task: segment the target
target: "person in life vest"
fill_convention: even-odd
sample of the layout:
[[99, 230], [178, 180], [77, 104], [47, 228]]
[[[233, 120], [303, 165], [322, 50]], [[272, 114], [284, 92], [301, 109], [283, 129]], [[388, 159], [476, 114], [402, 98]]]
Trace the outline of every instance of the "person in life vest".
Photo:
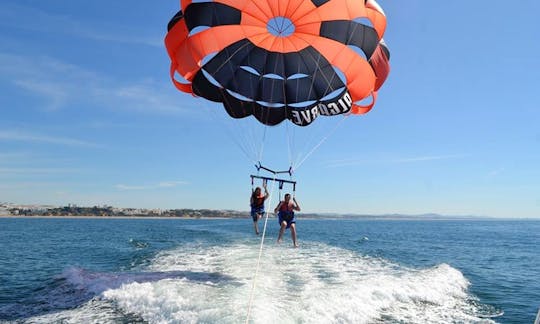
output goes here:
[[264, 201], [268, 198], [269, 194], [266, 185], [264, 181], [263, 186], [265, 193], [263, 196], [261, 193], [261, 188], [257, 187], [252, 193], [250, 200], [251, 212], [251, 216], [253, 220], [254, 228], [256, 234], [259, 234], [258, 224], [258, 220], [264, 215]]
[[298, 203], [294, 197], [291, 202], [291, 197], [288, 193], [284, 196], [284, 200], [279, 203], [275, 209], [274, 212], [278, 214], [278, 221], [280, 225], [280, 230], [277, 242], [280, 243], [285, 229], [290, 228], [291, 230], [291, 236], [293, 241], [294, 247], [298, 247], [296, 239], [296, 232], [294, 215], [294, 211], [300, 211], [300, 207]]

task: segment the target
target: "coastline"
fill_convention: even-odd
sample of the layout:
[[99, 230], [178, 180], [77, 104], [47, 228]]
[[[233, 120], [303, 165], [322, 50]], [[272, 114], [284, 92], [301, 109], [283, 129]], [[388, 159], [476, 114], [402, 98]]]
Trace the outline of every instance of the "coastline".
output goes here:
[[96, 216], [92, 215], [80, 216], [76, 216], [72, 215], [68, 216], [41, 216], [7, 215], [0, 215], [0, 219], [7, 219], [12, 218], [23, 219], [42, 219], [46, 218], [55, 219], [194, 219], [192, 220], [201, 219], [227, 219], [240, 218], [238, 217], [200, 217], [178, 216]]

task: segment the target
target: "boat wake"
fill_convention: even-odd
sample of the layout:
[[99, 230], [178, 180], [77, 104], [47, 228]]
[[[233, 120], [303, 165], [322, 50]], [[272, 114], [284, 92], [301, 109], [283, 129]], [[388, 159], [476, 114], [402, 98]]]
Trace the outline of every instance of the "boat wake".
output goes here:
[[[443, 322], [494, 323], [492, 318], [500, 315], [501, 311], [479, 303], [477, 298], [468, 292], [469, 282], [460, 271], [447, 264], [440, 264], [430, 268], [414, 269], [356, 252], [319, 243], [304, 242], [300, 250], [274, 244], [265, 246], [259, 272], [255, 284], [253, 306], [250, 313], [250, 323], [295, 323], [299, 322], [322, 323], [382, 323], [391, 322], [424, 323]], [[158, 253], [144, 268], [130, 273], [98, 273], [72, 267], [62, 274], [61, 279], [71, 292], [78, 291], [82, 297], [71, 302], [64, 300], [65, 309], [52, 309], [49, 313], [26, 318], [21, 322], [36, 323], [61, 322], [69, 323], [122, 321], [156, 323], [187, 323], [206, 322], [237, 323], [246, 321], [249, 294], [252, 286], [259, 248], [249, 244], [230, 244], [226, 246], [213, 246], [194, 243]], [[48, 297], [60, 298], [67, 290]]]

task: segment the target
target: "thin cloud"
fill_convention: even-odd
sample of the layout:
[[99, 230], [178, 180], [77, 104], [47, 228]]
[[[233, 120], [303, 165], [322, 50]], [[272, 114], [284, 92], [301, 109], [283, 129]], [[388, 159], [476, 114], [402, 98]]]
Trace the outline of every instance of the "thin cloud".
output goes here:
[[16, 130], [0, 130], [0, 141], [19, 141], [35, 143], [43, 143], [60, 145], [65, 146], [87, 147], [91, 147], [98, 148], [102, 146], [94, 143], [89, 142], [66, 137], [59, 137], [40, 134], [32, 133]]
[[126, 83], [94, 72], [72, 64], [67, 63], [48, 57], [34, 57], [0, 53], [0, 79], [4, 79], [19, 88], [23, 89], [37, 97], [44, 98], [43, 108], [50, 110], [58, 110], [76, 106], [90, 105], [110, 109], [118, 109], [133, 110], [146, 113], [160, 113], [173, 114], [187, 111], [178, 105], [178, 98], [171, 85], [149, 79]]
[[342, 159], [338, 160], [334, 160], [328, 161], [326, 166], [330, 168], [344, 167], [358, 165], [370, 163], [370, 161], [365, 159]]
[[31, 154], [24, 152], [17, 152], [9, 153], [3, 152], [1, 153], [0, 154], [0, 161], [11, 161], [15, 160], [15, 161], [23, 159], [28, 159], [31, 155]]
[[135, 126], [132, 124], [113, 121], [105, 120], [97, 120], [95, 121], [87, 122], [81, 125], [80, 127], [84, 127], [94, 129], [106, 129], [111, 128], [116, 129], [123, 128], [138, 127], [140, 126]]
[[18, 5], [5, 5], [0, 8], [0, 25], [2, 25], [23, 30], [69, 35], [80, 38], [117, 43], [137, 44], [155, 47], [162, 47], [162, 36], [156, 29], [155, 36], [148, 35], [148, 31], [144, 29], [138, 29], [136, 24], [128, 26], [102, 22], [98, 25], [93, 25], [88, 21], [82, 21], [71, 16], [51, 13], [33, 7]]
[[408, 158], [399, 159], [395, 160], [395, 163], [401, 163], [420, 162], [427, 161], [444, 160], [462, 158], [466, 156], [463, 154], [452, 154], [450, 155], [442, 155], [428, 156], [424, 156]]
[[53, 174], [72, 173], [77, 172], [80, 170], [61, 168], [9, 168], [0, 168], [0, 175], [4, 175], [25, 174], [23, 175], [32, 174], [42, 174], [40, 175], [49, 174]]
[[23, 181], [19, 181], [11, 183], [6, 183], [4, 180], [0, 185], [0, 189], [6, 189], [4, 190], [15, 189], [21, 189], [44, 188], [49, 189], [52, 187], [60, 186], [64, 186], [66, 184], [62, 182], [45, 182], [29, 181], [27, 182]]
[[28, 80], [16, 80], [14, 84], [39, 96], [48, 98], [49, 102], [45, 108], [52, 110], [57, 110], [64, 106], [68, 100], [69, 96], [69, 86], [60, 86], [57, 84], [50, 83], [50, 84]]
[[150, 187], [144, 186], [136, 186], [128, 185], [119, 184], [115, 185], [115, 187], [120, 190], [143, 190], [150, 189]]
[[490, 171], [487, 175], [489, 178], [495, 177], [501, 174], [505, 171], [505, 168], [501, 168], [494, 170]]
[[5, 167], [10, 167], [14, 166], [18, 168], [23, 166], [38, 165], [50, 165], [54, 166], [65, 165], [73, 164], [77, 159], [76, 157], [71, 155], [63, 157], [59, 157], [58, 155], [51, 155], [46, 152], [37, 152], [15, 151], [13, 152], [6, 152], [0, 153], [0, 166]]
[[465, 154], [452, 154], [448, 155], [442, 155], [420, 156], [407, 158], [391, 159], [350, 159], [332, 160], [327, 163], [326, 167], [331, 168], [346, 167], [369, 164], [397, 164], [412, 163], [433, 161], [442, 160], [457, 159], [462, 158], [466, 156]]
[[180, 185], [184, 185], [189, 183], [185, 181], [165, 181], [157, 184], [145, 185], [129, 185], [119, 184], [115, 185], [115, 188], [119, 190], [152, 190], [163, 188], [169, 188], [176, 187]]
[[160, 187], [175, 187], [175, 186], [188, 184], [188, 182], [184, 181], [168, 181], [166, 182], [161, 182], [157, 185]]

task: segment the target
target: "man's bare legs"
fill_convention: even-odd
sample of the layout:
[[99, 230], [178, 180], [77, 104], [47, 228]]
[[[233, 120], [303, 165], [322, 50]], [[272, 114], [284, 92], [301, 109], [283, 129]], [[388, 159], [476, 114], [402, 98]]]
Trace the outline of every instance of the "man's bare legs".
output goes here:
[[[297, 237], [296, 236], [296, 232], [295, 223], [292, 223], [290, 227], [291, 231], [291, 235], [293, 242], [294, 247], [298, 247], [298, 245], [296, 241]], [[277, 243], [281, 243], [283, 235], [287, 225], [287, 223], [288, 222], [284, 221], [281, 224], [281, 225], [278, 237]]]
[[295, 223], [292, 223], [290, 227], [291, 231], [291, 235], [293, 243], [295, 248], [299, 246], [298, 245], [296, 239], [297, 239], [296, 232]]
[[281, 225], [277, 241], [277, 243], [281, 243], [282, 237], [287, 225], [286, 221], [282, 221], [281, 224]]

